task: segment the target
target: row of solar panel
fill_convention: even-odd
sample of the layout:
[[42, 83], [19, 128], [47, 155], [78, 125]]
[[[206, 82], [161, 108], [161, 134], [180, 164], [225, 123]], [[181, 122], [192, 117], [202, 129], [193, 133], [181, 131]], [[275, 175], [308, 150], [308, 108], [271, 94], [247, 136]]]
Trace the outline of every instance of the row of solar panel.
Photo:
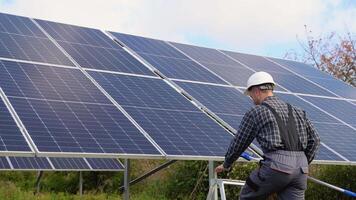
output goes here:
[[52, 171], [123, 171], [124, 168], [120, 161], [116, 159], [94, 158], [59, 158], [37, 157], [0, 157], [0, 170], [29, 170]]
[[[40, 39], [48, 41], [47, 54], [42, 52], [44, 47], [35, 48], [35, 42], [27, 46], [15, 41], [8, 44], [1, 42], [5, 53], [0, 53], [1, 57], [49, 63], [45, 65], [8, 61], [1, 61], [1, 74], [0, 85], [29, 133], [39, 152], [86, 153], [132, 155], [161, 155], [161, 153], [172, 156], [195, 157], [222, 157], [232, 137], [229, 133], [199, 110], [162, 80], [154, 77], [152, 72], [99, 30], [79, 27], [38, 20], [35, 21], [81, 66], [85, 68], [86, 72], [150, 135], [143, 135], [126, 115], [118, 110], [88, 78], [50, 41], [30, 19], [2, 14], [0, 18], [0, 31], [11, 37], [25, 37], [26, 42]], [[219, 116], [235, 128], [242, 115], [251, 105], [246, 97], [233, 99], [238, 91], [227, 85], [241, 85], [253, 71], [252, 66], [288, 79], [283, 87], [292, 80], [298, 79], [291, 87], [302, 84], [294, 90], [287, 88], [294, 92], [301, 88], [308, 88], [311, 93], [317, 91], [315, 95], [338, 96], [325, 90], [285, 69], [261, 57], [242, 54], [245, 60], [232, 58], [236, 53], [223, 52], [211, 49], [190, 46], [115, 33], [112, 33], [136, 53], [169, 78], [217, 83], [223, 85], [210, 90], [210, 96], [205, 94], [207, 84], [177, 83]], [[331, 118], [335, 124], [339, 125], [352, 135], [356, 133], [352, 118], [355, 114], [354, 104], [342, 100], [335, 100], [326, 98], [308, 97], [310, 101], [325, 101], [326, 105], [321, 108], [306, 104], [316, 110], [314, 122], [326, 123], [324, 118], [319, 118], [319, 112]], [[356, 161], [355, 154], [348, 155], [347, 149], [341, 146], [342, 150], [331, 152], [329, 149], [340, 144], [330, 140], [321, 150], [319, 160], [341, 160], [335, 152], [347, 154], [346, 160]], [[3, 150], [25, 150], [26, 145], [15, 145], [19, 139], [2, 134], [6, 141], [2, 146]], [[320, 72], [302, 65], [302, 72], [311, 77], [320, 77]], [[332, 129], [326, 129], [325, 138], [333, 136]], [[347, 107], [348, 117], [337, 109]], [[234, 101], [226, 101], [223, 97], [226, 93]], [[290, 61], [284, 61], [296, 67], [301, 64]], [[136, 76], [121, 75], [116, 72], [132, 73]], [[233, 89], [232, 93], [227, 92], [216, 88]], [[55, 67], [50, 64], [64, 65], [73, 67]], [[335, 107], [329, 111], [330, 100]], [[324, 74], [322, 79], [332, 79]], [[14, 128], [16, 124], [5, 122]], [[353, 90], [346, 94], [355, 94]], [[322, 131], [326, 126], [319, 126]], [[232, 82], [241, 80], [240, 84]], [[5, 134], [9, 128], [5, 127]], [[188, 91], [193, 86], [193, 91]], [[278, 88], [285, 91], [284, 87]], [[203, 96], [203, 101], [198, 97]], [[17, 130], [12, 128], [13, 133]], [[243, 64], [241, 60], [248, 64]]]
[[[356, 99], [356, 93], [352, 87], [316, 69], [304, 64], [292, 61], [270, 58], [218, 50], [167, 42], [124, 34], [111, 32], [114, 36], [141, 56], [170, 78], [224, 84], [228, 83], [238, 86], [245, 86], [247, 78], [255, 71], [267, 71], [273, 75], [280, 86], [278, 90], [284, 91], [288, 90], [292, 92], [342, 98]], [[10, 58], [56, 64], [73, 66], [72, 62], [65, 56], [35, 24], [39, 24], [66, 52], [70, 54], [79, 65], [86, 68], [149, 75], [154, 74], [131, 56], [127, 52], [99, 30], [79, 27], [41, 20], [32, 21], [28, 18], [18, 17], [2, 14], [0, 25], [0, 42], [1, 48], [0, 57]], [[194, 62], [196, 59], [200, 63]]]

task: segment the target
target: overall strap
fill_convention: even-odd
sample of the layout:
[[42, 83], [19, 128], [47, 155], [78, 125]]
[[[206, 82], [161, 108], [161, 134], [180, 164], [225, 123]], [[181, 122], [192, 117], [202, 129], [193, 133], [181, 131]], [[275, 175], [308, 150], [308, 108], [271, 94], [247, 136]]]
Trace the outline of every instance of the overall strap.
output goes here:
[[287, 103], [288, 107], [288, 115], [287, 124], [283, 123], [283, 121], [274, 108], [272, 108], [269, 104], [265, 103], [261, 104], [268, 108], [273, 114], [277, 122], [282, 142], [285, 146], [284, 150], [291, 151], [303, 151], [302, 146], [300, 140], [296, 131], [296, 125], [295, 120], [293, 114], [293, 110], [291, 105]]

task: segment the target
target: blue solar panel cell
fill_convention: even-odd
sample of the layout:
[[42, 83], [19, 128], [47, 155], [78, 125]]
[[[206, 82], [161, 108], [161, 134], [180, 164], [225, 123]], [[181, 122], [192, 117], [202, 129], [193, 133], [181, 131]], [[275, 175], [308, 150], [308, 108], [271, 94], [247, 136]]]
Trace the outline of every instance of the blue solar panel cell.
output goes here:
[[27, 36], [10, 34], [0, 32], [0, 57], [15, 59], [47, 63], [56, 64], [62, 65], [73, 66], [73, 64], [49, 39], [36, 37]]
[[311, 77], [307, 77], [307, 78], [315, 83], [316, 83], [334, 93], [342, 97], [352, 99], [356, 99], [356, 88], [345, 83], [340, 80], [334, 79], [336, 78], [329, 79], [317, 78]]
[[154, 75], [150, 70], [128, 53], [122, 48], [102, 32], [100, 30], [75, 26], [71, 25], [63, 24], [40, 20], [36, 20], [66, 51], [81, 67], [103, 70], [107, 70], [119, 72], [131, 73], [149, 75]]
[[0, 151], [24, 151], [31, 152], [31, 150], [27, 142], [21, 132], [19, 128], [12, 117], [9, 111], [4, 103], [0, 97]]
[[170, 155], [191, 156], [221, 156], [226, 149], [231, 137], [224, 129], [203, 113], [180, 94], [178, 93], [166, 83], [160, 79], [130, 76], [96, 72], [89, 72], [116, 101], [124, 107], [124, 108], [143, 128], [166, 153]]
[[93, 170], [99, 169], [102, 170], [106, 169], [109, 170], [123, 170], [124, 168], [124, 167], [119, 160], [115, 159], [111, 159], [97, 158], [86, 158], [86, 159], [90, 165]]
[[11, 169], [11, 167], [8, 162], [6, 157], [0, 157], [0, 169], [6, 169], [4, 170], [8, 169]]
[[179, 86], [183, 88], [187, 93], [191, 95], [208, 108], [212, 111], [217, 114], [222, 113], [224, 114], [243, 115], [252, 107], [252, 101], [246, 96], [236, 89], [231, 87], [226, 87], [218, 86], [203, 84], [192, 83], [182, 82], [176, 82]]
[[177, 92], [171, 87], [161, 79], [129, 76], [113, 74], [109, 73], [95, 72], [88, 72], [120, 105], [126, 106], [130, 106], [145, 107], [166, 109], [181, 110], [192, 110], [197, 111], [198, 109], [192, 104], [185, 99], [182, 95]]
[[318, 95], [326, 96], [335, 97], [335, 95], [327, 91], [312, 83], [307, 81], [302, 78], [292, 74], [288, 74], [276, 73], [272, 72], [271, 74], [276, 82], [277, 83], [292, 92], [295, 93], [311, 94]]
[[219, 83], [224, 84], [224, 81], [223, 81], [212, 73], [207, 70], [165, 42], [160, 40], [151, 39], [137, 36], [129, 35], [118, 33], [112, 33], [127, 46], [133, 50], [153, 66], [161, 72], [166, 76], [170, 78], [189, 80], [206, 82]]
[[333, 115], [343, 121], [356, 128], [356, 105], [350, 103], [344, 100], [340, 100], [323, 98], [316, 97], [302, 96], [303, 99], [305, 99], [310, 102], [327, 112]]
[[315, 68], [310, 65], [304, 63], [288, 60], [279, 59], [275, 58], [268, 58], [270, 59], [291, 70], [300, 75], [310, 77], [316, 77], [321, 78], [332, 79], [332, 76]]
[[9, 157], [10, 160], [14, 169], [31, 169], [35, 170], [46, 169], [53, 169], [48, 161], [47, 158], [43, 157]]
[[122, 49], [117, 45], [108, 37], [98, 29], [90, 28], [86, 28], [67, 24], [59, 23], [48, 21], [36, 19], [34, 20], [39, 23], [41, 27], [45, 29], [47, 33], [49, 33], [55, 40], [60, 41], [65, 41], [71, 43], [75, 43], [94, 46], [106, 48]]
[[314, 122], [334, 123], [335, 123], [335, 119], [324, 112], [311, 105], [303, 100], [299, 98], [294, 95], [290, 94], [276, 94], [276, 96], [289, 103], [292, 105], [299, 107], [301, 109], [306, 111], [306, 116]]
[[235, 52], [227, 51], [223, 51], [224, 53], [237, 60], [251, 68], [255, 70], [256, 71], [265, 71], [271, 73], [280, 73], [292, 75], [292, 72], [288, 71], [289, 70], [284, 69], [276, 64], [272, 62], [268, 61], [268, 60], [261, 56], [257, 56], [248, 54], [244, 54]]
[[221, 65], [232, 66], [236, 66], [237, 64], [235, 61], [229, 58], [225, 55], [219, 52], [218, 50], [214, 49], [201, 47], [190, 45], [176, 43], [172, 43], [173, 45], [179, 49], [184, 52], [189, 56], [198, 61], [204, 63], [208, 63]]
[[189, 80], [195, 81], [208, 82], [212, 83], [227, 84], [216, 76], [195, 62], [189, 59], [178, 59], [171, 57], [167, 57], [157, 56], [146, 54], [140, 54], [143, 58], [161, 72], [166, 76], [170, 78]]
[[8, 14], [0, 13], [0, 32], [3, 32], [11, 34], [15, 34], [19, 35], [30, 36], [46, 38], [46, 37], [42, 32], [30, 19], [31, 18], [17, 16]]
[[86, 170], [90, 169], [90, 168], [83, 158], [50, 158], [50, 160], [52, 163], [55, 169], [68, 169], [66, 170], [75, 169], [86, 169]]
[[173, 48], [164, 41], [160, 40], [153, 39], [137, 36], [126, 34], [113, 32], [109, 32], [112, 34], [118, 39], [133, 50], [138, 53], [144, 53], [148, 54], [174, 58], [181, 59], [187, 59], [187, 57], [183, 54]]
[[232, 138], [225, 130], [203, 113], [199, 112], [177, 111], [145, 108], [125, 107], [125, 108], [129, 113], [150, 135], [155, 141], [168, 155], [189, 156], [224, 156], [226, 150]]
[[320, 123], [314, 123], [314, 124], [317, 129], [320, 136], [322, 142], [323, 142], [334, 150], [348, 159], [352, 161], [356, 161], [356, 153], [355, 155], [356, 144], [354, 141], [354, 139], [356, 135], [356, 131], [347, 126], [342, 124]]
[[110, 104], [110, 102], [82, 72], [78, 69], [45, 66], [8, 61], [0, 61], [0, 85], [8, 96], [35, 98], [51, 100], [73, 101], [97, 103]]
[[233, 66], [216, 64], [212, 63], [202, 63], [205, 67], [209, 69], [231, 84], [235, 86], [246, 87], [247, 81], [250, 76], [254, 73], [253, 71], [237, 64]]
[[27, 99], [19, 98], [10, 98], [10, 100], [39, 150], [42, 152], [66, 152], [89, 153], [117, 153], [140, 154], [159, 154], [153, 146], [129, 121], [115, 106], [111, 105], [86, 104], [82, 103], [66, 102]]
[[334, 153], [327, 148], [322, 145], [320, 145], [318, 152], [316, 154], [315, 160], [328, 161], [346, 161], [343, 159], [339, 156]]

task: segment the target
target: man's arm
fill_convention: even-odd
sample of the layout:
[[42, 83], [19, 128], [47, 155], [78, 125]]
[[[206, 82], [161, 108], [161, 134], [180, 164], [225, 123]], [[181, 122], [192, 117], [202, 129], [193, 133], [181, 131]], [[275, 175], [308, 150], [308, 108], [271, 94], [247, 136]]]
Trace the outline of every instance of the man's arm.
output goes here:
[[304, 114], [306, 121], [307, 140], [307, 146], [304, 152], [308, 160], [308, 163], [311, 163], [313, 160], [318, 149], [320, 145], [320, 138], [316, 130], [309, 119], [306, 116], [306, 114]]
[[250, 110], [252, 111], [247, 112], [244, 116], [239, 127], [239, 129], [234, 138], [231, 142], [227, 152], [225, 156], [225, 160], [223, 164], [224, 169], [229, 169], [231, 166], [245, 150], [251, 143], [255, 137], [256, 131], [256, 127], [254, 118], [252, 112], [254, 110]]

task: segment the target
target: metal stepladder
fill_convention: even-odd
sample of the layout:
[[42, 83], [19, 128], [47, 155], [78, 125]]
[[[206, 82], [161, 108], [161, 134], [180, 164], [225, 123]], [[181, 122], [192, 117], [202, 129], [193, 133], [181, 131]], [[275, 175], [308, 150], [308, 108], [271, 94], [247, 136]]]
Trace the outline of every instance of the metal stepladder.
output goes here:
[[245, 181], [236, 180], [224, 179], [212, 179], [211, 182], [207, 198], [207, 200], [217, 200], [217, 188], [219, 188], [221, 200], [226, 200], [225, 190], [224, 185], [226, 184], [230, 185], [243, 186], [245, 183]]
[[218, 179], [215, 170], [213, 161], [209, 161], [209, 191], [207, 196], [207, 200], [217, 200], [218, 198], [218, 190], [219, 188], [221, 200], [226, 200], [225, 190], [224, 186], [227, 185], [243, 186], [245, 183], [245, 181], [236, 180], [226, 179]]

